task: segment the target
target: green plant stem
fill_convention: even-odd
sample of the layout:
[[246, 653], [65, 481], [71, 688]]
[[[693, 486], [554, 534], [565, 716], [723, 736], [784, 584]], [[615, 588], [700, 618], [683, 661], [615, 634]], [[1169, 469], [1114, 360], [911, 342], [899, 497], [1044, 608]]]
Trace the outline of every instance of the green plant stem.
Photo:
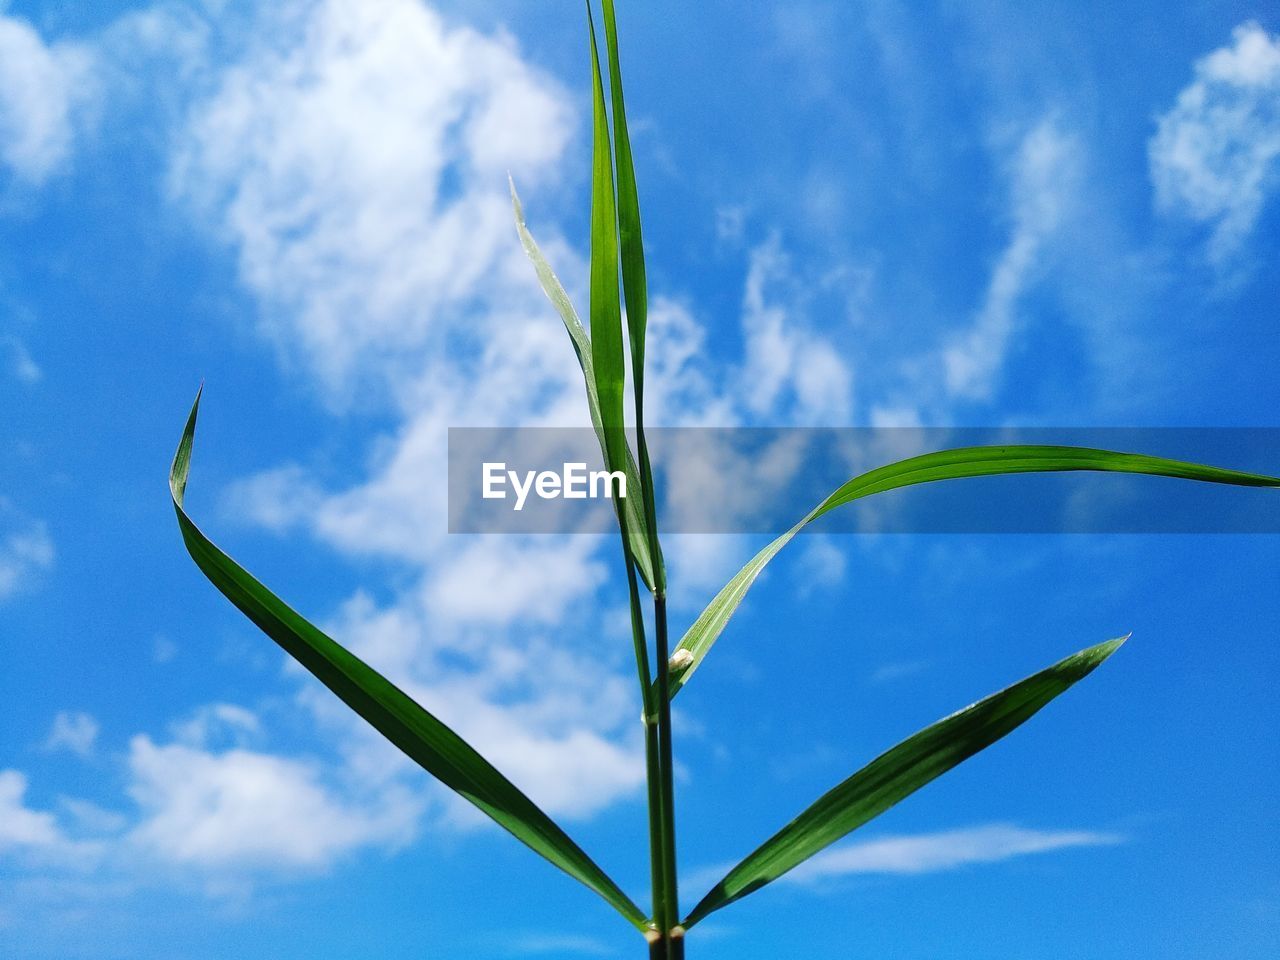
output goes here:
[[649, 944], [649, 954], [650, 960], [684, 960], [684, 928], [676, 927], [668, 937], [660, 937], [655, 931], [646, 936]]
[[[664, 939], [672, 939], [670, 935], [679, 922], [675, 825], [672, 727], [669, 691], [669, 648], [667, 626], [666, 596], [664, 592], [654, 592], [655, 638], [657, 665], [658, 736], [660, 753], [659, 769], [661, 788], [661, 837], [662, 843], [664, 900], [668, 912], [658, 919]], [[683, 954], [683, 935], [673, 938], [681, 942], [669, 949], [669, 956], [674, 960], [676, 945]]]
[[627, 572], [633, 641], [638, 677], [642, 693], [642, 716], [645, 732], [646, 777], [648, 790], [648, 810], [650, 845], [651, 882], [653, 897], [653, 914], [656, 923], [668, 912], [664, 895], [664, 864], [662, 835], [662, 793], [660, 775], [660, 746], [657, 722], [659, 715], [655, 707], [647, 645], [634, 561], [627, 549], [627, 542], [624, 531], [623, 541], [624, 555]]

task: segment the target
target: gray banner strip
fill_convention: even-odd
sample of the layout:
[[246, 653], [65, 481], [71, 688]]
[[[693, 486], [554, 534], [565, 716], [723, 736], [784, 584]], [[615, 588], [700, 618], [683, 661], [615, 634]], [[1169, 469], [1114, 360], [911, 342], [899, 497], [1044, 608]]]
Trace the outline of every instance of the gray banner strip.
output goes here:
[[[1280, 473], [1280, 428], [668, 428], [646, 431], [657, 479], [659, 527], [667, 533], [779, 534], [846, 481], [875, 467], [939, 449], [1020, 444], [1078, 446], [1152, 455], [1275, 476]], [[1081, 472], [969, 478], [921, 484], [874, 495], [839, 508], [808, 528], [813, 533], [1280, 533], [1280, 489], [1231, 486], [1160, 477]], [[588, 428], [450, 428], [448, 518], [450, 533], [602, 533], [616, 529], [608, 488], [619, 479], [605, 476], [596, 435]]]

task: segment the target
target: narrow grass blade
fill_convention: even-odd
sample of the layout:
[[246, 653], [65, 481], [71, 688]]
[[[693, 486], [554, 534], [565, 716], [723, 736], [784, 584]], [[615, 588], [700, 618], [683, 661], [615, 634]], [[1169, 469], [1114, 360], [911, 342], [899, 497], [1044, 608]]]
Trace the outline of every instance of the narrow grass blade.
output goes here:
[[625, 427], [625, 365], [620, 302], [617, 225], [610, 137], [596, 37], [588, 6], [593, 96], [593, 147], [590, 256], [590, 341], [593, 370], [603, 432], [605, 436], [609, 470], [624, 469]]
[[685, 634], [675, 651], [688, 650], [688, 657], [680, 656], [687, 664], [670, 686], [672, 697], [688, 682], [763, 569], [806, 525], [831, 510], [872, 494], [922, 483], [972, 477], [1037, 472], [1090, 471], [1141, 474], [1232, 485], [1274, 487], [1280, 486], [1280, 478], [1143, 455], [1080, 447], [1025, 445], [967, 447], [929, 453], [880, 467], [847, 481], [793, 527], [760, 550], [716, 595]]
[[[589, 411], [593, 427], [600, 441], [602, 455], [607, 463], [606, 441], [597, 393], [590, 340], [569, 297], [527, 227], [522, 206], [513, 182], [509, 180], [516, 226], [523, 248], [534, 267], [544, 292], [559, 314], [568, 333], [584, 377]], [[646, 529], [644, 506], [650, 495], [628, 446], [625, 450], [628, 497], [623, 502], [627, 517], [628, 542], [639, 572], [647, 587], [652, 590], [655, 582]]]
[[688, 928], [714, 911], [763, 887], [1012, 731], [1104, 661], [1125, 641], [1120, 638], [1083, 650], [928, 727], [889, 750], [823, 796], [729, 872], [690, 913], [683, 925]]
[[603, 0], [603, 8], [613, 119], [614, 152], [617, 181], [617, 216], [621, 255], [621, 268], [632, 362], [637, 392], [642, 391], [647, 315], [647, 285], [637, 187], [626, 116], [620, 65], [614, 2]]
[[265, 633], [371, 725], [429, 773], [483, 811], [506, 830], [549, 861], [599, 894], [638, 929], [647, 930], [646, 916], [594, 862], [553, 821], [465, 741], [380, 674], [307, 621], [204, 536], [183, 508], [199, 404], [197, 395], [170, 470], [170, 489], [179, 525], [188, 552], [212, 584]]
[[647, 283], [638, 195], [623, 93], [614, 0], [603, 0], [603, 9], [613, 117], [614, 153], [617, 181], [617, 214], [624, 299], [632, 369], [638, 456], [643, 485], [642, 491], [645, 526], [651, 555], [655, 558], [655, 592], [665, 593], [665, 574], [657, 530], [654, 484], [644, 427], [644, 377], [647, 316]]
[[[644, 394], [645, 336], [647, 317], [647, 289], [638, 199], [623, 95], [613, 0], [602, 0], [613, 115], [613, 144], [617, 178], [616, 221], [632, 370], [635, 426], [641, 483], [639, 502], [642, 506], [644, 534], [653, 568], [657, 678], [655, 687], [642, 679], [646, 703], [646, 744], [650, 786], [651, 838], [655, 921], [662, 932], [669, 932], [678, 919], [678, 903], [673, 801], [667, 637], [665, 611], [665, 571], [657, 529], [654, 482], [645, 433]], [[608, 126], [601, 122], [604, 110], [594, 27], [591, 23], [593, 70], [597, 94], [595, 100], [596, 132], [595, 146], [598, 151]], [[632, 578], [631, 604], [637, 628], [644, 631]], [[653, 757], [653, 704], [657, 702], [658, 757]], [[608, 165], [597, 156], [597, 170]], [[597, 252], [593, 233], [593, 256]]]

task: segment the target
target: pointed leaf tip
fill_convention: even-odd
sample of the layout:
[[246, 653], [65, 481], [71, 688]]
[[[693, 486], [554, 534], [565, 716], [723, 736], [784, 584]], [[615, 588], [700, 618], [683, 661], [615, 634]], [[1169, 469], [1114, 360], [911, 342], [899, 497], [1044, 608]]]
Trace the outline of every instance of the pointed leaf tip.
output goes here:
[[879, 467], [850, 479], [802, 518], [796, 525], [764, 547], [721, 589], [686, 632], [677, 647], [689, 650], [694, 660], [669, 688], [672, 697], [687, 684], [764, 568], [804, 527], [828, 512], [862, 498], [912, 485], [987, 476], [1074, 471], [1088, 471], [1157, 476], [1200, 482], [1253, 487], [1280, 487], [1280, 478], [1167, 458], [1092, 448], [1049, 445], [967, 446], [932, 452]]
[[737, 865], [695, 907], [684, 921], [686, 929], [711, 913], [763, 887], [879, 815], [956, 766], [1010, 733], [1106, 660], [1127, 640], [1126, 636], [1084, 649], [1033, 675], [940, 720], [890, 749], [828, 792]]
[[478, 808], [532, 850], [601, 896], [635, 927], [648, 929], [644, 913], [564, 831], [501, 773], [453, 731], [377, 671], [314, 626], [209, 540], [186, 513], [183, 504], [200, 395], [196, 397], [170, 470], [170, 488], [181, 534], [191, 558], [212, 584], [266, 634], [375, 729], [421, 767]]

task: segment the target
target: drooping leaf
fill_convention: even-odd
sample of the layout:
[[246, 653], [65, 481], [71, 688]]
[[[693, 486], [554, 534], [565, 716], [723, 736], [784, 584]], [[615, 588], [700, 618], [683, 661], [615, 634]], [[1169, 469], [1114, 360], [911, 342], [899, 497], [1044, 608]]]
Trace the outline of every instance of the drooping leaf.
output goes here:
[[[789, 530], [760, 550], [717, 594], [684, 635], [674, 654], [688, 663], [674, 679], [670, 689], [672, 697], [688, 682], [765, 566], [809, 523], [836, 508], [872, 494], [922, 483], [971, 477], [1040, 472], [1089, 471], [1141, 474], [1234, 485], [1280, 487], [1280, 478], [1143, 455], [1080, 447], [1025, 445], [965, 447], [925, 454], [877, 468], [847, 481]], [[688, 651], [688, 657], [679, 654], [680, 650]]]
[[387, 679], [306, 620], [205, 537], [185, 511], [184, 502], [200, 397], [194, 403], [172, 464], [169, 481], [174, 506], [184, 543], [194, 561], [211, 583], [265, 633], [371, 725], [421, 767], [470, 802], [543, 857], [599, 894], [639, 930], [648, 929], [644, 914], [562, 829], [464, 740]]
[[1089, 674], [1125, 641], [1120, 638], [1083, 650], [920, 731], [883, 754], [824, 795], [730, 871], [692, 910], [683, 925], [688, 928], [714, 911], [757, 890], [861, 826], [949, 770], [1011, 732], [1079, 680]]
[[[591, 422], [599, 440], [602, 454], [607, 464], [606, 441], [596, 388], [590, 340], [569, 297], [527, 227], [522, 206], [513, 182], [509, 180], [514, 216], [522, 246], [533, 265], [544, 292], [559, 314], [568, 333], [583, 374]], [[625, 449], [628, 496], [622, 501], [626, 513], [629, 546], [639, 572], [647, 587], [653, 589], [654, 581], [643, 509], [648, 495], [642, 484], [639, 471], [628, 445]]]

